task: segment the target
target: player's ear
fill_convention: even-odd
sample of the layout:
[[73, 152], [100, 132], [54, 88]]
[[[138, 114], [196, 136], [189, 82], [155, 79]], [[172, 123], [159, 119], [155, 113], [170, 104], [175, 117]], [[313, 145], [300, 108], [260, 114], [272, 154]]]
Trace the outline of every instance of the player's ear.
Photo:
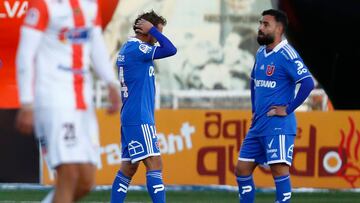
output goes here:
[[276, 28], [279, 33], [279, 34], [283, 34], [285, 30], [284, 31], [284, 27], [281, 23], [277, 23], [277, 28]]

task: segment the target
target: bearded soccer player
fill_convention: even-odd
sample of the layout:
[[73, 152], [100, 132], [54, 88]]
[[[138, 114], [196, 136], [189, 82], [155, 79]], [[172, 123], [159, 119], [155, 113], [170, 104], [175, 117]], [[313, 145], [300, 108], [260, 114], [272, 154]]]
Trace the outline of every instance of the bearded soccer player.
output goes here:
[[[251, 96], [253, 117], [251, 126], [243, 142], [240, 150], [235, 172], [239, 189], [240, 203], [253, 203], [255, 198], [255, 187], [252, 174], [255, 168], [260, 164], [269, 165], [276, 187], [276, 203], [288, 203], [291, 199], [291, 186], [289, 169], [291, 165], [297, 126], [294, 112], [296, 108], [302, 104], [308, 96], [314, 87], [314, 82], [311, 74], [298, 53], [285, 39], [284, 35], [288, 22], [286, 14], [278, 10], [270, 9], [262, 12], [262, 16], [258, 30], [257, 42], [261, 45], [257, 52], [255, 62], [251, 76]], [[295, 94], [296, 84], [300, 85], [298, 92]]]
[[[144, 164], [146, 168], [146, 183], [149, 195], [154, 203], [162, 203], [166, 202], [165, 195], [165, 189], [162, 178], [162, 163], [156, 132], [154, 116], [155, 96], [155, 72], [153, 60], [168, 57], [176, 54], [177, 50], [170, 40], [162, 34], [163, 27], [166, 25], [166, 19], [152, 11], [141, 14], [135, 21], [133, 28], [136, 34], [135, 37], [131, 37], [121, 48], [117, 58], [117, 63], [119, 74], [119, 78], [121, 85], [121, 93], [123, 104], [121, 112], [121, 129], [122, 157], [121, 167], [116, 176], [113, 183], [111, 197], [111, 203], [123, 203], [126, 196], [127, 190], [132, 178], [136, 172], [140, 162]], [[155, 42], [159, 42], [159, 46], [154, 46]]]

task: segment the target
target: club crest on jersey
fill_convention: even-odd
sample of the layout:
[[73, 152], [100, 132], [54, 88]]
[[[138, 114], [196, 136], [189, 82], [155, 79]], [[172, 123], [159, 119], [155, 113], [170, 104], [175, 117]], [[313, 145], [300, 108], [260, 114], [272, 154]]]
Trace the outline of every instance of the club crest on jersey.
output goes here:
[[27, 15], [25, 19], [25, 24], [32, 26], [36, 26], [38, 24], [40, 17], [40, 13], [38, 9], [36, 8], [32, 8], [28, 10]]
[[153, 49], [151, 47], [145, 44], [140, 44], [139, 47], [140, 51], [141, 51], [146, 54], [147, 53], [148, 53]]
[[267, 65], [266, 74], [268, 76], [269, 76], [273, 75], [275, 68], [275, 66], [273, 65]]

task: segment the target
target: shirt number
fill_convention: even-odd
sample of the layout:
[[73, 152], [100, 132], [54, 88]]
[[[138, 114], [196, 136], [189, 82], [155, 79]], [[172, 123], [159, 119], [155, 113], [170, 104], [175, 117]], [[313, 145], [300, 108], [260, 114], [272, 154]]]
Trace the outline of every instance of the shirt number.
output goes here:
[[121, 87], [121, 91], [124, 98], [127, 98], [128, 96], [128, 88], [125, 83], [124, 75], [124, 71], [122, 66], [120, 67], [119, 68], [119, 76]]

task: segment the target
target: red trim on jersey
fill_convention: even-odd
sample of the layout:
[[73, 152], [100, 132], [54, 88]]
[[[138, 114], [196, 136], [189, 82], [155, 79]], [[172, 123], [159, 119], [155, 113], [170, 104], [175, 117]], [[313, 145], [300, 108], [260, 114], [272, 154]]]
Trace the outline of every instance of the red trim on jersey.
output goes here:
[[122, 1], [123, 0], [98, 0], [98, 4], [100, 12], [99, 15], [101, 15], [101, 23], [102, 29], [105, 29], [109, 22], [110, 22], [117, 7]]
[[[76, 108], [79, 109], [86, 109], [86, 105], [84, 99], [83, 89], [84, 83], [84, 79], [82, 74], [76, 74], [75, 72], [74, 77], [74, 86], [76, 101]], [[81, 9], [78, 0], [70, 0], [70, 4], [72, 8], [74, 24], [75, 24], [75, 28], [80, 28], [85, 26], [85, 22], [82, 10]], [[73, 55], [72, 53], [73, 64], [73, 68], [76, 70], [80, 70], [82, 69], [84, 64], [82, 60], [83, 56], [83, 48], [81, 44], [73, 44], [72, 47]]]
[[[98, 6], [97, 13], [94, 24], [96, 25], [94, 26], [101, 26], [102, 24], [102, 19], [101, 14], [102, 16], [101, 8], [102, 7]], [[97, 1], [98, 5], [100, 5], [99, 1]]]
[[30, 27], [38, 30], [43, 31], [47, 28], [49, 19], [48, 9], [46, 4], [44, 0], [33, 0], [29, 2], [29, 8], [26, 17], [25, 16], [24, 26]]

